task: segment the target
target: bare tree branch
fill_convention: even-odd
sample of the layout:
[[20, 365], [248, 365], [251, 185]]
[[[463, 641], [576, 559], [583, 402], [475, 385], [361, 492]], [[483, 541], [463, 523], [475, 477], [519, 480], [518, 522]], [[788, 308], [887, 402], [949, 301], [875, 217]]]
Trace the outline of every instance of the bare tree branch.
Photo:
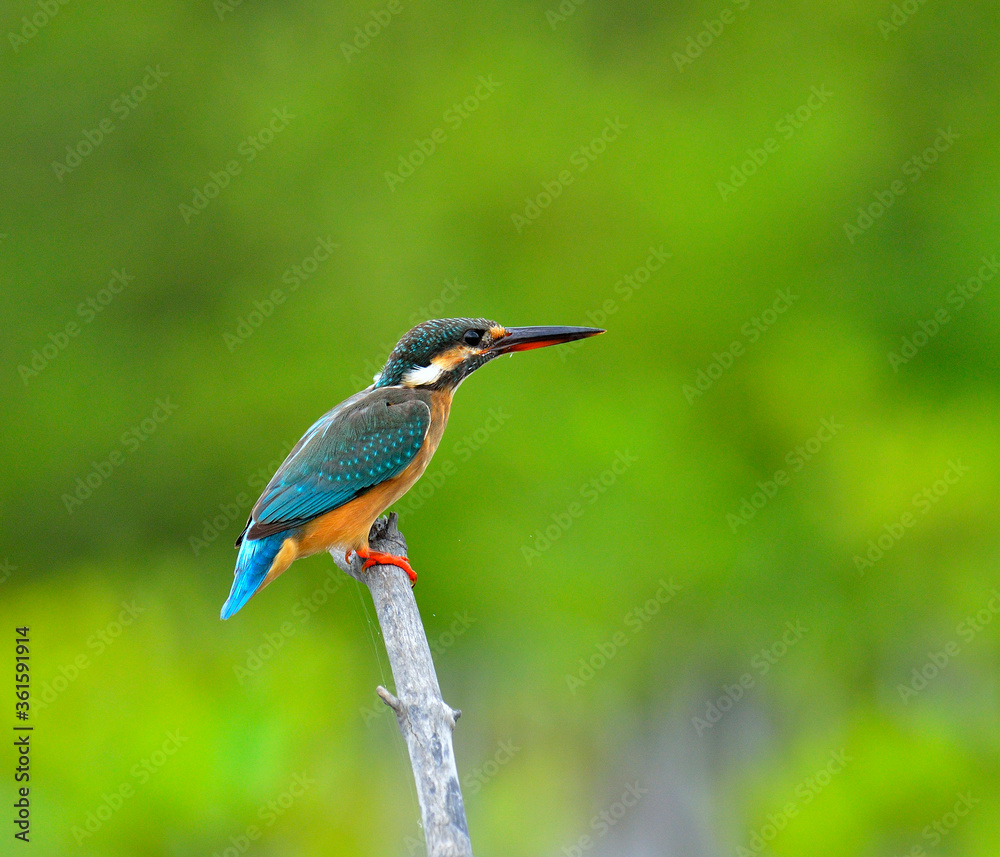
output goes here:
[[[452, 709], [443, 701], [430, 650], [410, 582], [405, 572], [396, 566], [378, 565], [362, 572], [362, 561], [356, 555], [348, 568], [342, 555], [331, 552], [338, 567], [367, 585], [372, 595], [394, 679], [396, 695], [379, 686], [377, 693], [394, 711], [409, 752], [421, 810], [428, 857], [473, 857], [453, 748], [452, 733], [460, 712]], [[406, 556], [406, 541], [397, 528], [397, 515], [393, 513], [375, 521], [369, 539], [371, 550]]]

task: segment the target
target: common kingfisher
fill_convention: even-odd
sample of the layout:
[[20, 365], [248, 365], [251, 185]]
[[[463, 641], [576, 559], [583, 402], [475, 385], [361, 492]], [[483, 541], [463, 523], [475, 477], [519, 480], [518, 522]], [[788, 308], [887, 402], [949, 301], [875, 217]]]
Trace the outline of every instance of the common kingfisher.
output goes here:
[[223, 620], [233, 615], [257, 592], [279, 576], [295, 559], [334, 549], [343, 551], [349, 563], [353, 552], [365, 560], [364, 569], [380, 563], [402, 567], [414, 584], [417, 576], [406, 558], [370, 550], [368, 536], [373, 523], [383, 511], [403, 496], [423, 474], [439, 444], [448, 420], [454, 392], [471, 373], [500, 355], [580, 340], [606, 331], [597, 328], [549, 326], [506, 328], [495, 321], [479, 317], [430, 320], [411, 329], [400, 339], [372, 385], [334, 407], [312, 425], [287, 456], [258, 499], [236, 544], [239, 549], [233, 586], [220, 614]]

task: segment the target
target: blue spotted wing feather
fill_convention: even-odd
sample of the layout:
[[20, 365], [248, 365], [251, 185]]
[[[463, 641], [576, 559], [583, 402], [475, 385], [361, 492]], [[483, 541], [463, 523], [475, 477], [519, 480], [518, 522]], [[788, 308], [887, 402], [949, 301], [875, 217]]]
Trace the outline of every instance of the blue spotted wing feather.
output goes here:
[[426, 437], [431, 418], [430, 408], [426, 402], [399, 388], [366, 391], [342, 403], [317, 421], [295, 447], [273, 477], [254, 507], [245, 535], [246, 539], [256, 539], [297, 527], [343, 505], [379, 484], [400, 474], [416, 457]]

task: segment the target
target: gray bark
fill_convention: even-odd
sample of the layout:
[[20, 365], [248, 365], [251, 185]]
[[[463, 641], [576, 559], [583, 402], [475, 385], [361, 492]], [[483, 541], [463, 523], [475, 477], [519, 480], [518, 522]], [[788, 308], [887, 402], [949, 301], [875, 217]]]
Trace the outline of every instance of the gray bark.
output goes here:
[[[338, 567], [367, 585], [372, 595], [395, 683], [396, 695], [379, 686], [376, 693], [393, 709], [408, 749], [421, 810], [428, 857], [473, 857], [451, 736], [461, 711], [453, 710], [443, 701], [429, 646], [409, 579], [402, 569], [389, 565], [377, 565], [362, 572], [363, 561], [356, 555], [348, 568], [342, 555], [331, 552]], [[397, 515], [393, 513], [375, 521], [369, 539], [371, 550], [406, 557], [407, 543], [397, 527]]]

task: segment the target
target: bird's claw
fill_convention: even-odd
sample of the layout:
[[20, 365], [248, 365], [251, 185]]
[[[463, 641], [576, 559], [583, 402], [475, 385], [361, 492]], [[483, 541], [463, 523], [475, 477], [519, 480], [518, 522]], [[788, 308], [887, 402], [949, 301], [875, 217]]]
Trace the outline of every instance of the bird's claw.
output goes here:
[[400, 568], [406, 572], [411, 582], [411, 587], [416, 584], [417, 575], [406, 557], [375, 551], [358, 549], [357, 555], [365, 560], [363, 567], [364, 570], [379, 564], [394, 565]]

